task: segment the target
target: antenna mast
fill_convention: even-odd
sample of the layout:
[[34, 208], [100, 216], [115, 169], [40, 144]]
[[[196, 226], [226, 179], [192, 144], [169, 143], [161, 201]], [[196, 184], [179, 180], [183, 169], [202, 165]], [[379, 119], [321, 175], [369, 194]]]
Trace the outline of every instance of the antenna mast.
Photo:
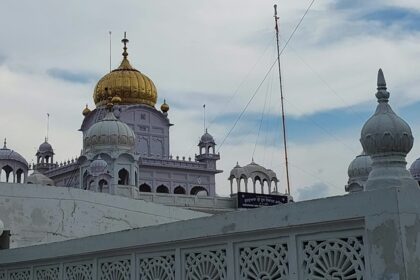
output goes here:
[[275, 3], [274, 8], [275, 28], [276, 32], [277, 54], [278, 69], [279, 75], [280, 88], [281, 100], [282, 122], [283, 138], [284, 149], [285, 159], [286, 174], [287, 186], [287, 191], [290, 196], [290, 184], [289, 175], [288, 160], [287, 147], [286, 132], [285, 121], [284, 104], [283, 89], [282, 85], [281, 70], [280, 56], [279, 39], [279, 34], [278, 21], [279, 17], [277, 15], [277, 6]]
[[111, 64], [112, 61], [111, 60], [112, 55], [111, 54], [111, 45], [112, 47], [111, 43], [111, 39], [112, 33], [113, 32], [109, 31], [109, 69], [111, 73], [112, 62]]
[[51, 114], [47, 113], [47, 128], [46, 137], [45, 141], [48, 141], [49, 133], [49, 119], [50, 115]]
[[206, 131], [206, 108], [205, 110], [206, 106], [207, 105], [203, 104], [203, 113], [204, 127], [204, 134]]

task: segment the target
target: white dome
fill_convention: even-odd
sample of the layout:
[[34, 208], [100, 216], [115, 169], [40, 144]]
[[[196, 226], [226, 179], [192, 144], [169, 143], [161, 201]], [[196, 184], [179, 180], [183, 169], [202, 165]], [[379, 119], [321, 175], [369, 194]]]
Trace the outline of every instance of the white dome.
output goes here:
[[90, 167], [90, 173], [94, 176], [98, 176], [102, 174], [106, 173], [108, 164], [107, 163], [105, 160], [103, 160], [99, 155], [98, 158], [91, 162]]
[[26, 167], [27, 170], [28, 168], [28, 164], [24, 157], [22, 156], [18, 153], [12, 150], [8, 149], [6, 145], [6, 140], [2, 149], [0, 149], [0, 161], [5, 162], [10, 162], [11, 164], [18, 163], [16, 164], [21, 164]]
[[368, 155], [373, 155], [385, 153], [398, 153], [406, 155], [411, 149], [413, 145], [413, 138], [411, 130], [408, 124], [402, 119], [395, 114], [388, 103], [389, 93], [386, 89], [386, 85], [382, 70], [380, 69], [378, 73], [378, 91], [376, 95], [379, 104], [378, 105], [375, 113], [364, 125], [361, 132], [361, 137], [360, 141], [364, 149]]
[[244, 172], [243, 168], [238, 164], [238, 161], [237, 163], [233, 169], [231, 170], [230, 175], [231, 176], [235, 177], [236, 178], [240, 178], [241, 174], [245, 173]]
[[344, 189], [349, 192], [360, 191], [364, 189], [365, 184], [372, 169], [372, 161], [371, 157], [363, 153], [357, 156], [350, 164], [348, 168], [348, 177], [349, 175], [348, 183]]
[[416, 181], [420, 182], [420, 158], [419, 158], [413, 162], [409, 170], [411, 174]]
[[244, 177], [245, 178], [253, 178], [260, 177], [261, 180], [274, 181], [278, 182], [278, 180], [276, 176], [276, 173], [270, 169], [266, 169], [266, 168], [252, 161], [251, 163], [243, 167], [239, 166], [237, 162], [235, 167], [231, 170], [229, 179], [235, 178], [239, 179]]
[[39, 146], [38, 151], [38, 152], [43, 153], [53, 153], [53, 149], [51, 145], [47, 142], [47, 139], [45, 139], [45, 141]]
[[28, 177], [26, 182], [29, 184], [33, 184], [46, 185], [53, 186], [55, 185], [54, 181], [45, 175], [36, 170], [34, 170], [34, 172], [30, 175]]
[[84, 148], [85, 152], [92, 150], [116, 150], [116, 149], [120, 150], [133, 151], [135, 144], [135, 135], [132, 129], [126, 124], [120, 121], [116, 118], [112, 112], [108, 112], [106, 116], [100, 121], [92, 125], [85, 134], [84, 139]]
[[206, 144], [208, 143], [215, 144], [215, 142], [213, 136], [208, 133], [206, 128], [206, 131], [202, 136], [200, 140], [200, 144]]
[[348, 168], [348, 175], [350, 178], [359, 177], [368, 177], [369, 174], [372, 169], [372, 161], [370, 157], [364, 153], [363, 153], [359, 155], [350, 163], [350, 164]]

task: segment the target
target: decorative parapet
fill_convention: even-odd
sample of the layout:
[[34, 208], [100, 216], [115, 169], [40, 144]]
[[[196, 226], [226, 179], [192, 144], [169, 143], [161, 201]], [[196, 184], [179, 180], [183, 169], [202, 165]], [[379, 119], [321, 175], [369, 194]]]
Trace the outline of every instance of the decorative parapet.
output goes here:
[[73, 159], [65, 161], [60, 163], [56, 163], [54, 167], [55, 168], [50, 168], [49, 170], [45, 172], [45, 175], [49, 177], [53, 177], [59, 175], [61, 175], [67, 173], [72, 172], [79, 169], [79, 165], [77, 159], [78, 158], [74, 159]]
[[58, 279], [117, 279], [121, 280], [148, 279], [293, 279], [368, 279], [417, 279], [420, 274], [419, 248], [412, 245], [420, 242], [418, 221], [420, 216], [418, 205], [420, 191], [413, 189], [387, 188], [341, 196], [257, 209], [234, 212], [161, 225], [93, 236], [31, 247], [0, 251], [0, 275], [5, 275], [7, 280], [20, 279], [35, 280], [38, 272], [42, 271], [44, 275], [52, 275], [59, 268]]
[[187, 161], [185, 157], [180, 158], [178, 156], [174, 159], [170, 157], [168, 158], [143, 157], [142, 156], [139, 160], [140, 165], [151, 166], [155, 166], [171, 168], [179, 168], [183, 169], [187, 168], [189, 169], [204, 170], [209, 170], [207, 169], [207, 165], [208, 164], [195, 161], [192, 161], [190, 157]]

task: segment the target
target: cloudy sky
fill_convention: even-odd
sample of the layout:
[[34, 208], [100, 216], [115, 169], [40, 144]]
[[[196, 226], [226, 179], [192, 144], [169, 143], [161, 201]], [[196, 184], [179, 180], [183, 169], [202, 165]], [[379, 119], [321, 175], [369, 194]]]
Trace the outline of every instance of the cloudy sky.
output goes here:
[[[243, 166], [252, 160], [278, 172], [282, 191], [286, 187], [281, 137], [279, 88], [276, 67], [270, 72], [244, 114], [227, 138], [228, 133], [275, 60], [275, 42], [272, 4], [279, 4], [281, 44], [285, 43], [311, 1], [307, 0], [261, 1], [214, 0], [210, 1], [185, 0], [171, 1], [8, 1], [0, 11], [0, 96], [1, 100], [0, 137], [7, 137], [9, 147], [19, 152], [32, 162], [37, 148], [46, 135], [46, 112], [50, 113], [50, 139], [59, 161], [78, 156], [81, 148], [81, 134], [77, 131], [82, 121], [81, 112], [86, 103], [93, 107], [92, 93], [97, 80], [109, 71], [109, 54], [108, 31], [112, 30], [112, 68], [118, 67], [121, 57], [121, 37], [126, 30], [130, 41], [128, 46], [129, 58], [134, 66], [151, 78], [158, 88], [159, 105], [165, 97], [171, 108], [168, 116], [175, 125], [171, 129], [171, 154], [192, 157], [197, 150], [196, 144], [203, 131], [202, 104], [206, 104], [209, 131], [216, 139], [221, 156], [219, 167], [226, 172], [217, 176], [217, 192], [222, 195], [228, 194], [229, 185], [226, 179], [231, 168], [238, 162]], [[391, 105], [411, 126], [416, 139], [420, 139], [420, 18], [420, 2], [416, 0], [365, 0], [316, 1], [282, 55], [282, 68], [287, 119], [292, 194], [299, 200], [344, 193], [348, 164], [361, 150], [359, 139], [361, 126], [375, 109], [376, 75], [379, 67], [383, 68], [391, 96]], [[409, 164], [420, 155], [420, 145], [417, 140], [407, 160]]]

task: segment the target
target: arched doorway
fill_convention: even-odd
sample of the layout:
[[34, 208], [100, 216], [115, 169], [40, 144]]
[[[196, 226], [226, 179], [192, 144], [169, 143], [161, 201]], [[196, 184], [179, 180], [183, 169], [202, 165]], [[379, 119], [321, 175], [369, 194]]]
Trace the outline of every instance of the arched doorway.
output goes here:
[[168, 187], [165, 186], [165, 185], [161, 185], [157, 187], [156, 192], [159, 193], [169, 193], [169, 191]]
[[[0, 178], [2, 182], [12, 182], [13, 180], [13, 168], [8, 165], [7, 165], [3, 167], [1, 171], [1, 178]], [[11, 174], [12, 176], [12, 177], [10, 176]]]
[[186, 190], [181, 186], [177, 186], [174, 190], [174, 194], [186, 194]]
[[102, 179], [98, 182], [99, 192], [103, 192], [108, 193], [109, 191], [108, 182], [104, 179]]
[[195, 186], [191, 189], [190, 193], [191, 195], [208, 196], [208, 192], [204, 187], [200, 186]]
[[129, 172], [124, 168], [122, 169], [118, 172], [118, 178], [119, 176], [118, 183], [120, 185], [128, 185], [129, 183]]
[[148, 184], [144, 183], [140, 185], [139, 190], [141, 192], [151, 192], [151, 188]]
[[24, 178], [23, 171], [22, 169], [18, 169], [16, 172], [16, 182], [19, 183], [24, 183]]

